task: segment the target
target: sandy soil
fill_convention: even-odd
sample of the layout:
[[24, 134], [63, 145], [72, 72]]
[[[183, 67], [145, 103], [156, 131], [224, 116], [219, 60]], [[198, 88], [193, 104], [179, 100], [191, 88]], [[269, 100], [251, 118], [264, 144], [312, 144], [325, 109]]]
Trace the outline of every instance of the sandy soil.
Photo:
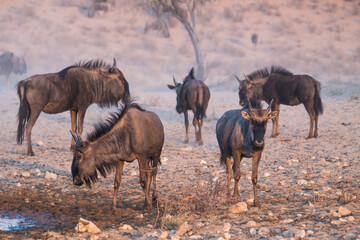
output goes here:
[[[70, 139], [68, 132], [70, 125], [68, 112], [55, 115], [42, 114], [33, 129], [34, 157], [25, 156], [26, 147], [15, 145], [18, 100], [14, 90], [4, 90], [0, 96], [1, 128], [0, 163], [2, 169], [0, 175], [0, 214], [15, 217], [20, 215], [36, 222], [37, 226], [18, 231], [0, 233], [2, 238], [57, 238], [74, 239], [93, 238], [156, 239], [164, 230], [173, 236], [176, 229], [186, 221], [192, 229], [183, 238], [217, 239], [224, 236], [224, 223], [232, 224], [229, 233], [232, 239], [247, 238], [287, 238], [304, 229], [307, 239], [354, 239], [360, 237], [359, 192], [359, 162], [360, 152], [358, 145], [360, 139], [359, 88], [327, 88], [323, 88], [322, 95], [325, 110], [319, 121], [319, 135], [317, 139], [306, 140], [309, 124], [309, 119], [303, 107], [282, 107], [280, 117], [280, 135], [275, 139], [269, 138], [271, 127], [269, 122], [265, 148], [260, 164], [259, 175], [261, 208], [255, 208], [249, 201], [249, 212], [233, 214], [228, 209], [235, 203], [225, 196], [225, 168], [219, 165], [219, 152], [215, 135], [215, 123], [225, 110], [238, 108], [238, 97], [236, 92], [223, 92], [213, 91], [204, 127], [204, 146], [197, 146], [194, 142], [194, 129], [190, 129], [190, 144], [182, 144], [184, 134], [183, 117], [175, 112], [175, 97], [173, 92], [138, 92], [133, 94], [146, 109], [156, 112], [164, 124], [166, 137], [162, 157], [163, 163], [158, 173], [159, 207], [150, 212], [143, 211], [144, 196], [139, 183], [137, 163], [126, 164], [117, 204], [119, 211], [113, 214], [110, 210], [114, 175], [100, 181], [91, 189], [84, 187], [75, 187], [72, 183], [70, 168], [73, 154], [69, 151]], [[250, 159], [244, 159], [241, 166], [242, 175], [240, 186], [241, 201], [251, 200], [252, 192]], [[91, 131], [93, 123], [106, 118], [108, 109], [102, 110], [96, 106], [91, 106], [85, 118], [85, 132]], [[88, 233], [75, 233], [74, 228], [80, 217], [93, 221], [103, 232], [94, 236]], [[350, 216], [339, 217], [336, 212], [341, 205], [352, 211]], [[118, 230], [122, 224], [129, 224], [135, 229], [131, 231]], [[45, 172], [56, 173], [56, 180], [45, 179]], [[257, 226], [249, 227], [248, 221], [255, 221]]]

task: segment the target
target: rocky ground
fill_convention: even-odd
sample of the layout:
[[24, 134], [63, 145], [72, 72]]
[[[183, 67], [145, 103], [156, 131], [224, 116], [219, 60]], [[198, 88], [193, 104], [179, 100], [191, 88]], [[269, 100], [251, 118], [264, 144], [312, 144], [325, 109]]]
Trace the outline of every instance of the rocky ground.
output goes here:
[[[141, 105], [159, 115], [165, 127], [165, 141], [162, 157], [162, 165], [158, 172], [159, 206], [149, 213], [143, 209], [144, 194], [139, 183], [137, 162], [126, 164], [117, 202], [118, 210], [115, 214], [110, 211], [114, 174], [102, 179], [92, 188], [73, 186], [70, 169], [73, 154], [69, 151], [71, 137], [69, 133], [70, 125], [69, 112], [53, 115], [42, 114], [35, 125], [32, 135], [35, 157], [25, 156], [26, 145], [17, 146], [15, 141], [17, 124], [18, 97], [13, 89], [3, 90], [0, 96], [1, 119], [0, 124], [0, 216], [7, 218], [23, 217], [34, 226], [19, 230], [0, 232], [1, 239], [208, 239], [301, 239], [360, 239], [360, 233], [360, 179], [359, 162], [360, 122], [360, 87], [323, 87], [322, 94], [325, 112], [319, 119], [319, 135], [317, 139], [306, 140], [309, 126], [309, 118], [303, 106], [293, 107], [282, 106], [280, 116], [280, 134], [276, 139], [270, 138], [271, 126], [269, 122], [265, 148], [259, 168], [259, 193], [261, 208], [253, 207], [252, 200], [251, 168], [250, 159], [244, 159], [241, 165], [240, 200], [234, 201], [226, 197], [224, 167], [219, 165], [219, 152], [215, 135], [216, 120], [227, 110], [238, 108], [238, 97], [236, 92], [213, 92], [203, 130], [204, 146], [197, 146], [194, 142], [194, 128], [190, 127], [190, 144], [183, 144], [184, 132], [183, 117], [175, 113], [175, 97], [173, 92], [138, 92], [133, 94]], [[106, 118], [108, 109], [102, 110], [92, 105], [85, 118], [85, 132], [91, 132], [93, 124]], [[100, 233], [80, 233], [74, 230], [80, 218], [91, 221], [100, 229]]]

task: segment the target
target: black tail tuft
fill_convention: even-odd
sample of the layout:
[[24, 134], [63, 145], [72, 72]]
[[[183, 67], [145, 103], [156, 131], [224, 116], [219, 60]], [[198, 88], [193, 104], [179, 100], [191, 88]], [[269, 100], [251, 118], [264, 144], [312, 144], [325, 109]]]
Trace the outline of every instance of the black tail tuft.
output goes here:
[[315, 88], [314, 105], [314, 110], [317, 116], [318, 115], [323, 114], [323, 106], [322, 101], [320, 95], [320, 83], [317, 82], [314, 84]]
[[18, 90], [17, 92], [20, 100], [20, 104], [18, 114], [18, 123], [17, 138], [17, 142], [18, 144], [22, 144], [24, 137], [25, 125], [30, 116], [30, 112], [28, 112], [28, 105], [25, 94], [26, 92], [26, 86], [22, 81], [18, 83], [17, 88], [18, 86]]

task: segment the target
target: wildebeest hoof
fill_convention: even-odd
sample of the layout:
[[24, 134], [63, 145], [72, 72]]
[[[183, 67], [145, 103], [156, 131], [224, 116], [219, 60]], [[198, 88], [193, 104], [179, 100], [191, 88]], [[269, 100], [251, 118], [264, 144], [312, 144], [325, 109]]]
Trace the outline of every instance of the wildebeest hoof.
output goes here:
[[277, 135], [275, 134], [273, 134], [269, 137], [274, 138], [276, 138]]
[[35, 156], [34, 152], [32, 151], [30, 151], [26, 154], [29, 156]]
[[183, 143], [186, 144], [190, 141], [188, 140], [184, 140]]
[[309, 137], [306, 137], [306, 139], [310, 139], [314, 137], [311, 136], [307, 136]]

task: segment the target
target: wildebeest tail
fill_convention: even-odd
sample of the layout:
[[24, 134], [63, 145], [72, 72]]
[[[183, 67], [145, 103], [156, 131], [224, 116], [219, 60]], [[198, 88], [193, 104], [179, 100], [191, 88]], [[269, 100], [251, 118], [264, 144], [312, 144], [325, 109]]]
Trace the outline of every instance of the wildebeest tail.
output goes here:
[[320, 84], [319, 82], [315, 82], [314, 85], [315, 89], [314, 104], [314, 110], [317, 116], [318, 115], [319, 115], [323, 113], [323, 106], [322, 101], [320, 95]]
[[196, 113], [196, 118], [199, 119], [204, 119], [202, 118], [206, 117], [204, 105], [205, 104], [204, 101], [204, 91], [202, 88], [199, 92], [198, 90], [197, 98], [197, 102], [196, 103], [197, 107], [196, 110], [197, 108], [195, 115]]
[[30, 116], [30, 108], [28, 107], [28, 103], [26, 99], [26, 84], [22, 81], [17, 84], [18, 91], [17, 92], [19, 97], [20, 103], [18, 114], [18, 123], [17, 138], [17, 142], [18, 144], [22, 144], [24, 137], [25, 125]]

